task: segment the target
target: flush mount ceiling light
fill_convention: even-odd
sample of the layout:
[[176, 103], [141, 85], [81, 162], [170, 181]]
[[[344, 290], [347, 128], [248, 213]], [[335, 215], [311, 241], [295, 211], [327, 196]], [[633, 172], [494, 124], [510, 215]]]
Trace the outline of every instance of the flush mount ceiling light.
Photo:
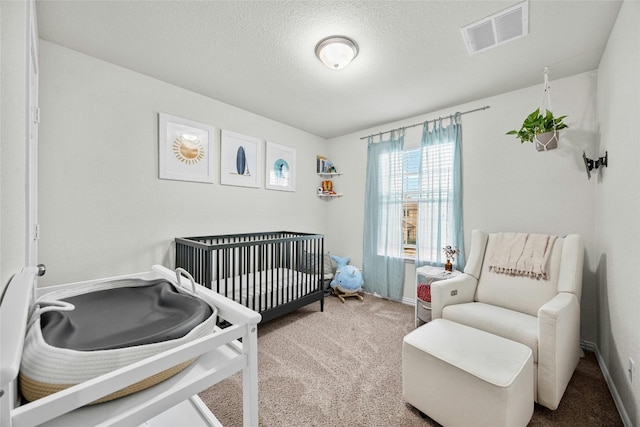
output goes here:
[[321, 40], [316, 46], [315, 51], [316, 55], [324, 65], [331, 69], [337, 70], [345, 67], [358, 55], [358, 45], [352, 40], [344, 36], [331, 36]]

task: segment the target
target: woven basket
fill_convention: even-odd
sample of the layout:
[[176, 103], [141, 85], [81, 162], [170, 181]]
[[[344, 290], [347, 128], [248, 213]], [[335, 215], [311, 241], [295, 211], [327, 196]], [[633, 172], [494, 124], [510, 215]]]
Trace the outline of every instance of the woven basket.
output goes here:
[[[49, 303], [85, 293], [125, 286], [141, 286], [138, 281], [124, 280], [126, 281], [109, 282], [54, 292], [43, 296], [35, 303], [31, 313], [23, 353], [19, 378], [20, 391], [26, 400], [33, 401], [91, 379], [200, 338], [213, 332], [217, 318], [217, 309], [211, 305], [213, 314], [182, 337], [165, 341], [129, 347], [103, 350], [83, 351], [51, 346], [45, 341], [40, 326], [41, 311], [37, 310], [44, 299]], [[104, 402], [128, 395], [147, 388], [167, 379], [183, 370], [197, 359], [191, 359], [99, 399], [91, 404]], [[173, 286], [181, 293], [187, 293]]]
[[[132, 394], [150, 387], [159, 383], [179, 373], [193, 363], [197, 359], [192, 359], [187, 361], [131, 385], [95, 401], [89, 404], [102, 403]], [[19, 374], [20, 388], [23, 397], [28, 401], [33, 401], [73, 386], [75, 384], [51, 384], [34, 380], [21, 373]]]

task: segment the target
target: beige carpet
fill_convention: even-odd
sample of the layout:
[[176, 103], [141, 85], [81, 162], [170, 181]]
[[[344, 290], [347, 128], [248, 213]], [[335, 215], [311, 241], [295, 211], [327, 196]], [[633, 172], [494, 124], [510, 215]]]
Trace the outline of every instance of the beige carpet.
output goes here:
[[[260, 325], [258, 338], [259, 360], [259, 426], [438, 426], [434, 421], [424, 418], [402, 400], [401, 359], [401, 347], [403, 336], [414, 328], [414, 307], [369, 296], [363, 302], [349, 298], [344, 304], [334, 297], [327, 297], [324, 313], [319, 311], [319, 303], [315, 303], [279, 319]], [[593, 354], [589, 353], [581, 361], [558, 410], [551, 411], [537, 405], [530, 426], [623, 426]], [[242, 426], [241, 374], [237, 374], [201, 393], [200, 396], [225, 427]]]

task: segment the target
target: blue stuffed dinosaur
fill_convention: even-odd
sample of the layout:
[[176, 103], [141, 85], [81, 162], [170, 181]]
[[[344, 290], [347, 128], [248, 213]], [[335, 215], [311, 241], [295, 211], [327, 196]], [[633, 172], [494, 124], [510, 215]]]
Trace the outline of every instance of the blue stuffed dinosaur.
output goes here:
[[351, 265], [347, 265], [350, 261], [350, 257], [342, 257], [331, 255], [331, 257], [336, 263], [336, 273], [333, 280], [329, 283], [331, 287], [345, 293], [354, 293], [362, 290], [363, 280], [362, 275], [359, 269]]

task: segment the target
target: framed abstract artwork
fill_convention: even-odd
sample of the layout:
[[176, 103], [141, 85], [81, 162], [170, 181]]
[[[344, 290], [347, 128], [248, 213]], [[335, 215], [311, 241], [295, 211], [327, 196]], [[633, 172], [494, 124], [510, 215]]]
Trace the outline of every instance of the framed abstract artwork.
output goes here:
[[262, 140], [256, 138], [225, 130], [221, 130], [220, 183], [226, 185], [252, 187], [259, 188], [260, 184], [262, 152]]
[[159, 178], [163, 179], [213, 183], [214, 170], [214, 153], [215, 127], [172, 116], [159, 112]]
[[296, 159], [296, 153], [295, 149], [281, 145], [273, 143], [267, 141], [266, 146], [266, 160], [265, 187], [268, 189], [286, 191], [295, 191]]

